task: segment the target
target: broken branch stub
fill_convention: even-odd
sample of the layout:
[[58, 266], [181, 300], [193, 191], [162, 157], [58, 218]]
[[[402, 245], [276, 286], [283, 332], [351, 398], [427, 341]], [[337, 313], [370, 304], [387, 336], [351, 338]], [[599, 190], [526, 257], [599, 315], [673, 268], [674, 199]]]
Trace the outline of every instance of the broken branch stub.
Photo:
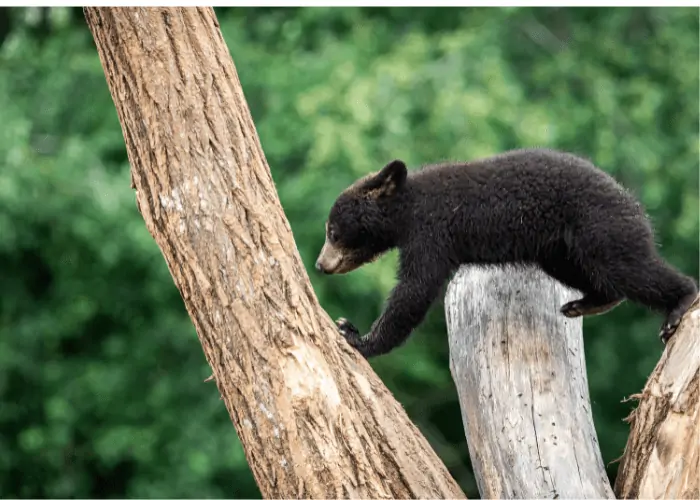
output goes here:
[[601, 456], [591, 412], [583, 345], [582, 319], [567, 319], [558, 311], [561, 305], [578, 297], [578, 293], [567, 288], [534, 267], [501, 268], [462, 266], [448, 286], [445, 300], [452, 374], [458, 392], [469, 450], [481, 496], [488, 498], [614, 498]]

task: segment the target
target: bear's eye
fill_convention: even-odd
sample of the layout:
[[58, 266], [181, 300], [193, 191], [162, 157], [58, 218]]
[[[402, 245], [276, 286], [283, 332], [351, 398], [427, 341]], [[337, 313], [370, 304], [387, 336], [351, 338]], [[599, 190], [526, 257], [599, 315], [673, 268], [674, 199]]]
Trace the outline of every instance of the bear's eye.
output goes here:
[[337, 235], [334, 229], [330, 229], [329, 232], [328, 236], [330, 243], [336, 243], [337, 239]]

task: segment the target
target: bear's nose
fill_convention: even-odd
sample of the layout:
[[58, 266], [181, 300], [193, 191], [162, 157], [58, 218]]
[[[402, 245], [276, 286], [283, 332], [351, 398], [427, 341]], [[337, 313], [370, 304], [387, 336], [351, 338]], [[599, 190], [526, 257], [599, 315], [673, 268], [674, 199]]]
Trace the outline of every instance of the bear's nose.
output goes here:
[[321, 260], [317, 260], [315, 264], [315, 266], [316, 270], [320, 272], [325, 273], [325, 271], [320, 261]]

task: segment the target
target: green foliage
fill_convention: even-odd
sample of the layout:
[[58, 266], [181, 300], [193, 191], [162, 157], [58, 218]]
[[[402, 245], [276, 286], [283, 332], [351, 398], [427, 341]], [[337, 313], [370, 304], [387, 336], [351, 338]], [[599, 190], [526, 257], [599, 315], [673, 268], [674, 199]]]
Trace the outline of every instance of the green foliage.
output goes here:
[[[511, 8], [407, 9], [263, 9], [234, 8], [216, 10], [299, 249], [321, 303], [332, 317], [347, 316], [365, 331], [378, 314], [394, 282], [394, 253], [347, 276], [321, 277], [312, 271], [328, 209], [337, 193], [356, 178], [398, 157], [413, 165], [447, 159], [469, 159], [516, 147], [541, 146], [560, 148], [588, 156], [639, 195], [654, 221], [662, 254], [689, 275], [698, 276], [698, 11], [690, 8], [540, 9]], [[4, 497], [247, 497], [260, 496], [215, 385], [201, 383], [210, 373], [193, 328], [162, 257], [135, 206], [122, 134], [91, 37], [78, 11], [58, 8], [43, 17], [37, 9], [0, 9], [0, 100], [4, 125], [0, 131], [0, 273], [3, 285], [0, 291], [0, 495]], [[425, 323], [401, 350], [371, 362], [471, 497], [478, 495], [470, 469], [458, 405], [449, 372], [444, 319], [438, 303]], [[631, 408], [620, 400], [640, 389], [662, 350], [655, 335], [662, 318], [628, 304], [584, 324], [589, 379], [596, 427], [606, 463], [621, 455], [629, 428], [621, 420]]]

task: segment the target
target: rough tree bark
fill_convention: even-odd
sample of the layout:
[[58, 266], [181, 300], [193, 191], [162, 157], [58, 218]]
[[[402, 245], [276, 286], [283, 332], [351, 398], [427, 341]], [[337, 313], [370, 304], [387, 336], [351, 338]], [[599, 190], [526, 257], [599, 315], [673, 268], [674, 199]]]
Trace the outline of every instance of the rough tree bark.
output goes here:
[[457, 387], [471, 459], [481, 496], [487, 498], [614, 498], [604, 467], [592, 419], [584, 355], [581, 319], [568, 319], [559, 313], [559, 306], [580, 296], [534, 268], [507, 269], [462, 267], [448, 286], [445, 301], [452, 375]]
[[630, 416], [631, 430], [615, 484], [615, 491], [618, 498], [700, 498], [700, 301], [696, 300], [684, 317], [675, 335], [669, 342], [661, 358], [640, 395], [636, 396], [640, 401], [637, 407]]
[[281, 206], [233, 64], [211, 8], [85, 8], [86, 19], [93, 34], [125, 138], [139, 210], [163, 254], [190, 315], [261, 492], [266, 497], [461, 498], [465, 497], [437, 456], [363, 358], [347, 345], [318, 303], [303, 266]]

